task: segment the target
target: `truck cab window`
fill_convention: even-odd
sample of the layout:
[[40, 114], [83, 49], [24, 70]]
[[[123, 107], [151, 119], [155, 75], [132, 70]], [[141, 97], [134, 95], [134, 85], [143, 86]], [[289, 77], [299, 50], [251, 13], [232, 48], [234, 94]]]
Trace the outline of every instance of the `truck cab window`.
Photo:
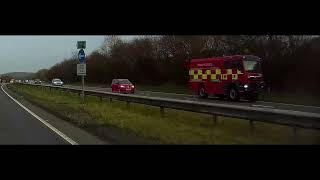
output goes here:
[[243, 68], [241, 61], [237, 61], [236, 60], [232, 61], [226, 61], [224, 64], [225, 68], [228, 69], [237, 69], [242, 70]]
[[244, 66], [247, 72], [254, 72], [256, 73], [261, 72], [261, 65], [259, 61], [249, 60], [245, 60], [244, 62]]

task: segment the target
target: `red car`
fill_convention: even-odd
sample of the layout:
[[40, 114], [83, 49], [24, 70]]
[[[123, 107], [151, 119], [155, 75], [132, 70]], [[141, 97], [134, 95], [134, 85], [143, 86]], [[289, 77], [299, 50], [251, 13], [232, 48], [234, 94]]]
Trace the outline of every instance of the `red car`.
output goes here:
[[133, 84], [127, 79], [113, 79], [111, 86], [112, 92], [126, 93], [130, 93], [133, 94], [135, 90], [135, 88]]

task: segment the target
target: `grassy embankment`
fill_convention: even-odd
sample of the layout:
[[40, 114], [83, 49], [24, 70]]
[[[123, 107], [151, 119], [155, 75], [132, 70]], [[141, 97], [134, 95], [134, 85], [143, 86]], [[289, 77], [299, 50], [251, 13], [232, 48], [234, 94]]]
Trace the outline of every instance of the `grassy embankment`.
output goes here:
[[[38, 88], [21, 85], [13, 87], [21, 95], [32, 97], [33, 100], [45, 104], [53, 109], [71, 109], [79, 112], [83, 111], [89, 114], [92, 118], [94, 123], [102, 125], [111, 125], [117, 127], [123, 128], [141, 135], [145, 137], [150, 137], [156, 139], [165, 144], [288, 144], [292, 143], [292, 128], [284, 126], [255, 122], [256, 128], [255, 134], [253, 137], [249, 135], [249, 125], [248, 121], [238, 119], [223, 117], [218, 117], [217, 126], [213, 126], [212, 116], [203, 114], [167, 109], [165, 109], [165, 118], [160, 117], [159, 108], [138, 104], [131, 104], [128, 110], [125, 102], [115, 101], [110, 102], [106, 100], [101, 102], [99, 98], [87, 96], [85, 105], [81, 105], [79, 96], [76, 94], [45, 90]], [[299, 143], [320, 144], [320, 133], [312, 130], [299, 129], [298, 133]]]

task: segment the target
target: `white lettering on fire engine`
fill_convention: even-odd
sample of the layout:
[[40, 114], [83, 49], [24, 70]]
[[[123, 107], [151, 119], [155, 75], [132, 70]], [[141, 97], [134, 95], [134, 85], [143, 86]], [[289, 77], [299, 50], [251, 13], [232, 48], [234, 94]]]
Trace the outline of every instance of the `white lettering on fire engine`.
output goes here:
[[208, 66], [212, 66], [212, 63], [206, 63], [202, 64], [197, 64], [198, 67]]

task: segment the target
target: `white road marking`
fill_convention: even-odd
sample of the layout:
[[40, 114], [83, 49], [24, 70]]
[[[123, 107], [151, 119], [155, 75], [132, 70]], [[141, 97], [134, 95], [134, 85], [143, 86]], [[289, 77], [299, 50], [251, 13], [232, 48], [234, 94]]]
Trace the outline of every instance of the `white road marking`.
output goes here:
[[1, 88], [4, 93], [15, 102], [21, 107], [34, 117], [37, 119], [49, 128], [61, 137], [69, 143], [73, 145], [78, 145], [78, 143], [73, 140], [54, 127], [50, 124], [34, 113], [30, 110], [24, 106], [19, 102], [8, 94], [3, 88], [3, 85], [1, 85]]

